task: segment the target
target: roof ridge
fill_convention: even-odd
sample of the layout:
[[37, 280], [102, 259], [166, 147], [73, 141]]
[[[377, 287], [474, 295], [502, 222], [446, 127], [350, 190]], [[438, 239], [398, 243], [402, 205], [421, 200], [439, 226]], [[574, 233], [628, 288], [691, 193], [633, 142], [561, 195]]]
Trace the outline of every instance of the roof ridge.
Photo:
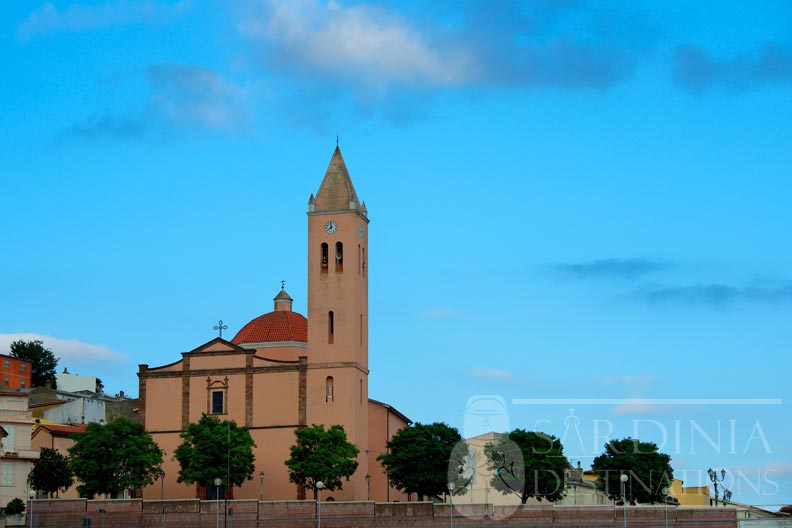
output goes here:
[[288, 335], [293, 337], [294, 335], [294, 333], [292, 327], [290, 318], [287, 314], [286, 319], [288, 330]]

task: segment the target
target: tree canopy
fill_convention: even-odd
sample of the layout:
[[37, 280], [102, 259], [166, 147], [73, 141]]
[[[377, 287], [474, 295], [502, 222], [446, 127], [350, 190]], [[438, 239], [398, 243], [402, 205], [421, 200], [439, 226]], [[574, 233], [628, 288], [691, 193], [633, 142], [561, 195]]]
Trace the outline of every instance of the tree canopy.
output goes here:
[[234, 421], [221, 421], [214, 416], [203, 415], [198, 423], [189, 424], [184, 432], [180, 435], [183, 441], [174, 452], [174, 456], [181, 466], [176, 482], [197, 483], [211, 490], [215, 479], [220, 478], [227, 487], [240, 486], [244, 481], [253, 478], [255, 457], [253, 451], [255, 444], [247, 428], [238, 426]]
[[313, 491], [316, 498], [316, 483], [321, 481], [326, 489], [332, 491], [342, 488], [342, 479], [349, 481], [349, 477], [356, 471], [358, 464], [356, 459], [360, 450], [353, 444], [348, 441], [343, 426], [339, 425], [332, 425], [326, 431], [323, 425], [314, 425], [295, 430], [296, 444], [290, 447], [290, 457], [285, 463], [288, 468], [290, 481]]
[[32, 362], [31, 373], [31, 385], [35, 387], [40, 387], [44, 386], [46, 381], [51, 381], [51, 388], [56, 388], [56, 370], [59, 358], [56, 358], [52, 351], [44, 347], [43, 341], [39, 340], [26, 341], [22, 340], [18, 340], [11, 343], [10, 348], [11, 356], [14, 357], [28, 360]]
[[656, 444], [627, 437], [623, 439], [610, 441], [605, 446], [605, 452], [594, 459], [592, 468], [597, 474], [606, 494], [613, 500], [621, 499], [621, 474], [626, 474], [628, 479], [625, 489], [626, 499], [632, 503], [662, 503], [665, 499], [662, 491], [664, 487], [669, 487], [673, 479], [673, 470], [670, 464], [670, 456], [660, 452]]
[[56, 450], [44, 447], [40, 450], [40, 457], [34, 462], [31, 470], [28, 476], [28, 482], [33, 489], [47, 493], [49, 497], [53, 497], [59, 490], [65, 492], [74, 482], [73, 473], [69, 465], [69, 458]]
[[158, 477], [163, 457], [163, 453], [142, 425], [124, 418], [120, 418], [106, 425], [90, 423], [84, 432], [74, 435], [75, 443], [69, 450], [71, 458], [70, 467], [82, 484], [77, 486], [79, 492], [91, 495], [105, 493], [114, 496], [125, 489], [137, 489], [153, 483]]
[[565, 491], [565, 473], [569, 463], [563, 453], [563, 447], [559, 439], [554, 436], [539, 432], [533, 432], [516, 429], [507, 435], [501, 435], [495, 442], [487, 444], [484, 449], [489, 471], [495, 471], [491, 481], [492, 487], [505, 495], [513, 493], [520, 497], [521, 504], [525, 504], [529, 497], [554, 502], [563, 498]]
[[[380, 455], [378, 459], [386, 470], [389, 482], [398, 489], [410, 495], [416, 493], [420, 501], [427, 497], [437, 496], [446, 493], [451, 471], [459, 465], [453, 461], [467, 453], [465, 448], [455, 450], [455, 446], [462, 440], [458, 430], [443, 423], [436, 422], [431, 424], [414, 423], [397, 431], [387, 444], [388, 452]], [[464, 493], [464, 486], [457, 485], [458, 491]]]

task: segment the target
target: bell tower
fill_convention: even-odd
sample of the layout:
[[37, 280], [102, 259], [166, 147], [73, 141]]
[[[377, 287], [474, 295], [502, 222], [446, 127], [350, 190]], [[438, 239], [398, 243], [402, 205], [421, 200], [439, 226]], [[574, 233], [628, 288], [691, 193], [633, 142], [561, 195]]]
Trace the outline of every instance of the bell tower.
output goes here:
[[337, 146], [318, 191], [310, 196], [308, 208], [308, 335], [307, 424], [343, 425], [349, 440], [360, 449], [358, 470], [341, 492], [330, 493], [335, 499], [367, 500], [365, 476], [368, 472], [368, 315], [368, 219], [365, 203], [359, 200], [340, 150]]

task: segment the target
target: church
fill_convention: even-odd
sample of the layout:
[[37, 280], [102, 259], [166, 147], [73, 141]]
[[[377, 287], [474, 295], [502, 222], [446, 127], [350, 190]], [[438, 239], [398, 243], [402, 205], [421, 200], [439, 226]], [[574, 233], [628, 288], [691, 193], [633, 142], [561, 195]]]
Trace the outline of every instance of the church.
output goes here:
[[199, 486], [177, 483], [179, 467], [172, 454], [181, 442], [180, 433], [206, 413], [248, 427], [255, 444], [255, 477], [232, 491], [235, 499], [282, 500], [305, 499], [305, 491], [289, 481], [286, 465], [296, 428], [314, 424], [343, 425], [348, 438], [360, 451], [357, 471], [341, 489], [322, 495], [337, 500], [405, 501], [407, 496], [391, 487], [377, 457], [386, 451], [386, 442], [411, 420], [389, 405], [368, 398], [368, 332], [369, 220], [365, 203], [358, 198], [340, 150], [337, 146], [317, 193], [308, 201], [308, 318], [292, 310], [292, 299], [283, 288], [275, 295], [273, 310], [249, 321], [230, 341], [219, 337], [181, 354], [179, 360], [160, 366], [139, 365], [139, 418], [165, 454], [161, 479], [143, 490], [144, 499], [204, 497]]

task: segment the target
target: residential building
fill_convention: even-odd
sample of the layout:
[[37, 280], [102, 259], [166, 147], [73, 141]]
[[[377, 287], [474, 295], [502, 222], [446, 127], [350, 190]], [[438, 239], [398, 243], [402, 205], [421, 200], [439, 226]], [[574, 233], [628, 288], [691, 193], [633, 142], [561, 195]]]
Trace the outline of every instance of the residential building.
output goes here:
[[28, 360], [14, 357], [8, 355], [0, 354], [0, 389], [22, 389], [31, 387], [32, 362]]
[[6, 390], [0, 390], [0, 425], [7, 435], [2, 440], [2, 451], [0, 455], [0, 506], [3, 506], [16, 497], [26, 501], [28, 491], [27, 478], [30, 471], [32, 462], [38, 459], [39, 452], [31, 447], [31, 413], [28, 408], [28, 396], [25, 392]]
[[[31, 446], [33, 450], [39, 451], [43, 448], [53, 449], [64, 455], [69, 455], [68, 451], [75, 443], [74, 434], [85, 432], [86, 424], [72, 425], [66, 425], [39, 423], [35, 423], [31, 437]], [[76, 483], [66, 491], [57, 493], [57, 498], [79, 498], [80, 494], [76, 489], [77, 483]]]

